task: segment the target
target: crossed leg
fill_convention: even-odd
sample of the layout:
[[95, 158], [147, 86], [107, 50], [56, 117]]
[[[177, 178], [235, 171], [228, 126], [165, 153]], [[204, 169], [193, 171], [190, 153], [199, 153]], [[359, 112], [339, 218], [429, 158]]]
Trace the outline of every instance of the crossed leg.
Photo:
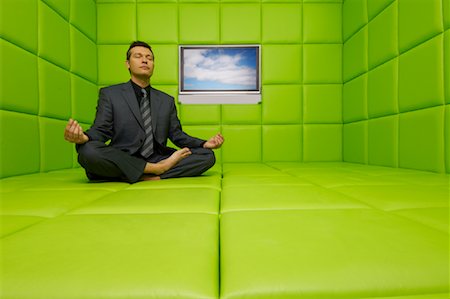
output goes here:
[[176, 165], [182, 160], [192, 154], [191, 152], [188, 148], [184, 148], [174, 152], [173, 154], [166, 158], [160, 161], [155, 163], [147, 162], [147, 163], [144, 169], [144, 174], [151, 174], [159, 176], [160, 175], [166, 172], [172, 168]]
[[192, 149], [184, 148], [174, 152], [169, 156], [160, 156], [153, 162], [148, 162], [141, 158], [129, 155], [129, 154], [120, 150], [96, 141], [92, 141], [78, 147], [77, 148], [79, 154], [78, 159], [79, 163], [85, 168], [88, 178], [92, 180], [106, 180], [110, 181], [119, 180], [133, 183], [142, 180], [188, 176], [194, 176], [199, 175], [211, 167], [215, 161], [214, 155], [211, 150], [201, 149]]

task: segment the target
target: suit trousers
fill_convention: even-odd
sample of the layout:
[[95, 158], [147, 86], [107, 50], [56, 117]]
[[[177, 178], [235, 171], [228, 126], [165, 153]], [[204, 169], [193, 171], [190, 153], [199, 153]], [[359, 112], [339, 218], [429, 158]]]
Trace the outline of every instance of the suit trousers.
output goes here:
[[[90, 141], [82, 145], [77, 145], [78, 157], [78, 161], [85, 170], [87, 176], [90, 180], [105, 181], [125, 181], [131, 183], [137, 182], [142, 176], [147, 162], [156, 163], [171, 156], [154, 153], [147, 160], [141, 156], [133, 155], [98, 141]], [[214, 165], [215, 161], [214, 153], [211, 149], [197, 148], [191, 149], [192, 154], [182, 160], [172, 168], [160, 176], [161, 179], [180, 177], [188, 177], [200, 175]]]

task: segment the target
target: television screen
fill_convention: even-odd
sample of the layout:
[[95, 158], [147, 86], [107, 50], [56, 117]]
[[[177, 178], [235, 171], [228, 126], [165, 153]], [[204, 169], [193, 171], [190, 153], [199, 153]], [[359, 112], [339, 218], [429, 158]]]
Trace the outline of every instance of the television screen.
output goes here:
[[212, 46], [180, 46], [180, 76], [179, 87], [180, 95], [186, 94], [195, 95], [209, 95], [208, 98], [212, 99], [212, 95], [216, 95], [216, 101], [218, 95], [237, 94], [260, 94], [260, 46], [256, 45], [214, 45]]

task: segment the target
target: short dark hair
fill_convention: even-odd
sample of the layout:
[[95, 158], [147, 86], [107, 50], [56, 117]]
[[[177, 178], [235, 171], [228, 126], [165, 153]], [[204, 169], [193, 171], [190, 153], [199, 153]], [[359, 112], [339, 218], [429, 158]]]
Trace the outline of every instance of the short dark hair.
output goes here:
[[144, 47], [150, 50], [154, 57], [154, 54], [150, 45], [149, 46], [146, 42], [140, 41], [135, 41], [131, 43], [127, 51], [126, 55], [126, 59], [129, 60], [131, 55], [131, 49], [138, 46], [143, 47]]

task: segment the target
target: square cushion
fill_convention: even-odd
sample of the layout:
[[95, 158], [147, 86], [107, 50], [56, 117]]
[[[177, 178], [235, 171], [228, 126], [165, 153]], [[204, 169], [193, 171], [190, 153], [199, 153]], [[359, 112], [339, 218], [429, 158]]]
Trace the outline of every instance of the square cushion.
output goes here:
[[198, 214], [154, 214], [152, 215], [81, 215], [60, 217], [42, 223], [22, 232], [1, 240], [2, 256], [0, 263], [2, 271], [2, 298], [107, 298], [112, 295], [117, 298], [217, 298], [218, 290], [218, 220], [216, 215]]

